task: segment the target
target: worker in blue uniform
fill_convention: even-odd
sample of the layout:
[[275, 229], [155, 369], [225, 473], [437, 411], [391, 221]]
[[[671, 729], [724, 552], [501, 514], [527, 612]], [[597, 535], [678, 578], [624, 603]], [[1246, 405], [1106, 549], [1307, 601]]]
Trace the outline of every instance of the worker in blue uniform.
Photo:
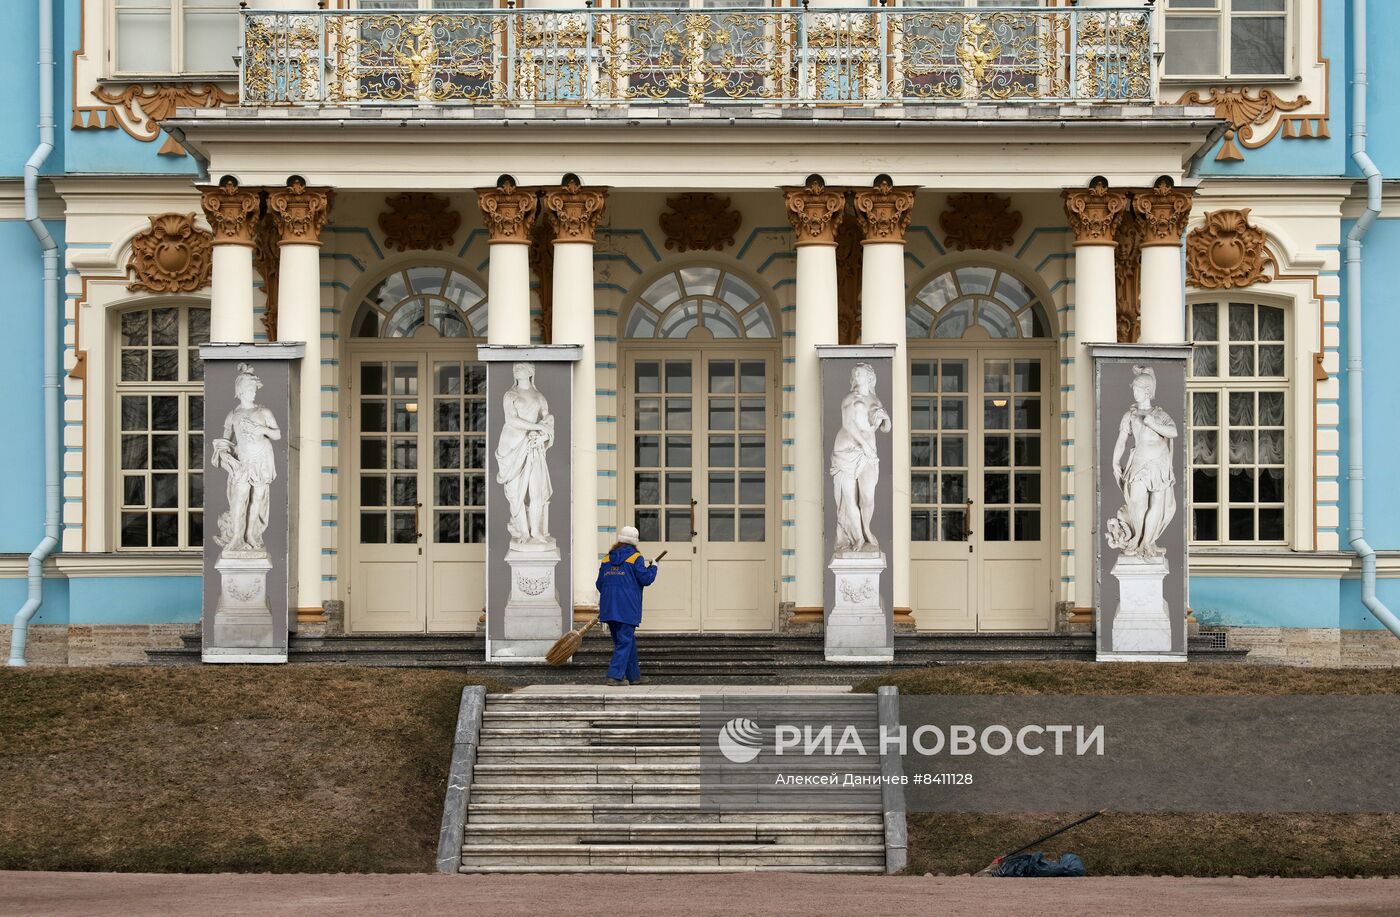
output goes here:
[[607, 684], [621, 686], [624, 680], [633, 685], [640, 683], [641, 679], [635, 636], [635, 632], [642, 619], [642, 590], [655, 581], [658, 572], [654, 563], [647, 562], [638, 549], [640, 533], [634, 526], [624, 526], [619, 530], [618, 539], [601, 565], [595, 585], [600, 595], [600, 621], [608, 624], [614, 644], [614, 650], [607, 673]]

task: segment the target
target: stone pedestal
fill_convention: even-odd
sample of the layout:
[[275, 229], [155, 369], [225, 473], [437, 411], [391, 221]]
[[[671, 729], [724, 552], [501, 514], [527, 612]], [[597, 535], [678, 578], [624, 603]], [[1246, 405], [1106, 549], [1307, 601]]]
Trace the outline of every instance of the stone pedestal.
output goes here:
[[1131, 653], [1170, 653], [1173, 642], [1171, 624], [1164, 595], [1164, 581], [1170, 571], [1167, 560], [1144, 561], [1124, 556], [1116, 562], [1110, 572], [1119, 585], [1119, 599], [1112, 623], [1112, 645], [1114, 652]]
[[268, 603], [267, 580], [273, 566], [265, 552], [226, 552], [214, 566], [220, 577], [220, 593], [213, 619], [214, 642], [216, 647], [236, 647], [246, 651], [277, 646], [272, 613]]
[[881, 578], [888, 564], [884, 554], [848, 553], [835, 555], [828, 566], [835, 578], [834, 600], [825, 624], [825, 656], [828, 661], [889, 661], [893, 659], [893, 649], [890, 631], [890, 611], [883, 606]]
[[559, 599], [556, 571], [562, 558], [558, 547], [552, 545], [532, 550], [513, 546], [505, 555], [505, 560], [511, 571], [509, 598], [505, 607], [504, 638], [511, 640], [545, 641], [545, 649], [562, 635], [562, 611]]

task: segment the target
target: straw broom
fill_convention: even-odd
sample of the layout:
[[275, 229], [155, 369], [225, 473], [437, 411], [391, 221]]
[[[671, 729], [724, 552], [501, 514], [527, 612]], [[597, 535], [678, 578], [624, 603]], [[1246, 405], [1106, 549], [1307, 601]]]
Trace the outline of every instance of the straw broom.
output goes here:
[[[546, 655], [546, 662], [553, 667], [559, 667], [568, 662], [579, 650], [584, 636], [599, 623], [599, 616], [595, 616], [583, 627], [577, 630], [572, 629], [555, 642]], [[660, 561], [668, 552], [664, 551], [652, 561], [653, 564]]]

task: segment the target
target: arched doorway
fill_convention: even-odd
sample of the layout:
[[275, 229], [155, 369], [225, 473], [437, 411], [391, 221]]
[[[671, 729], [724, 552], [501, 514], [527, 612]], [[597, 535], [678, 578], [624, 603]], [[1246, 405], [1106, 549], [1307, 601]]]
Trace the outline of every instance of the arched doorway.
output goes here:
[[671, 269], [646, 283], [624, 314], [621, 369], [620, 524], [634, 523], [653, 551], [667, 550], [665, 588], [649, 592], [645, 629], [661, 631], [772, 631], [777, 625], [778, 463], [781, 362], [775, 308], [755, 283], [718, 264], [694, 264]]
[[377, 281], [357, 306], [350, 324], [343, 441], [348, 501], [349, 593], [347, 597], [347, 628], [356, 633], [460, 632], [473, 630], [484, 607], [485, 489], [485, 371], [475, 360], [475, 345], [486, 341], [486, 310], [484, 285], [462, 271], [444, 265], [418, 264], [397, 269]]
[[915, 288], [907, 313], [911, 409], [911, 605], [919, 629], [966, 631], [1044, 631], [1052, 627], [1053, 589], [1051, 557], [1057, 488], [1050, 463], [1057, 441], [1051, 434], [1053, 380], [1056, 374], [1054, 339], [1043, 293], [1005, 268], [984, 264], [967, 264], [945, 269]]

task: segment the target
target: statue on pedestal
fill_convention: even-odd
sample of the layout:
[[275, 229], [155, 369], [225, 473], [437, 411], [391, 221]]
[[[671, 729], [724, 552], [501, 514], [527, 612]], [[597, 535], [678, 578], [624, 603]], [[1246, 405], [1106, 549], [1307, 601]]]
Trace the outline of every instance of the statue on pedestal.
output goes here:
[[546, 459], [547, 450], [553, 445], [555, 421], [544, 395], [534, 385], [534, 365], [520, 361], [512, 366], [515, 385], [504, 394], [502, 402], [504, 420], [495, 453], [497, 468], [496, 481], [502, 485], [509, 504], [510, 519], [507, 525], [513, 550], [541, 550], [553, 547], [555, 542], [548, 529], [548, 507], [553, 491]]
[[872, 365], [861, 362], [852, 369], [850, 391], [841, 402], [841, 427], [836, 435], [830, 460], [830, 473], [833, 479], [836, 527], [834, 551], [838, 555], [848, 553], [879, 553], [880, 547], [871, 529], [879, 471], [875, 432], [889, 432], [892, 426], [890, 417], [875, 393], [876, 376]]
[[239, 404], [226, 415], [223, 426], [223, 438], [213, 440], [211, 464], [228, 474], [227, 492], [228, 510], [220, 515], [217, 521], [220, 533], [214, 540], [229, 554], [247, 556], [266, 555], [264, 536], [268, 523], [270, 485], [277, 478], [272, 441], [281, 439], [281, 432], [271, 410], [255, 403], [257, 392], [263, 386], [250, 364], [242, 363], [233, 385]]
[[[1162, 408], [1152, 404], [1157, 385], [1155, 372], [1150, 366], [1136, 365], [1131, 386], [1134, 404], [1122, 417], [1112, 459], [1114, 476], [1126, 502], [1106, 524], [1108, 545], [1128, 557], [1135, 557], [1144, 562], [1156, 562], [1164, 553], [1157, 543], [1176, 514], [1176, 485], [1172, 456], [1173, 444], [1178, 435], [1177, 425]], [[1123, 459], [1129, 437], [1134, 441], [1125, 466]]]

